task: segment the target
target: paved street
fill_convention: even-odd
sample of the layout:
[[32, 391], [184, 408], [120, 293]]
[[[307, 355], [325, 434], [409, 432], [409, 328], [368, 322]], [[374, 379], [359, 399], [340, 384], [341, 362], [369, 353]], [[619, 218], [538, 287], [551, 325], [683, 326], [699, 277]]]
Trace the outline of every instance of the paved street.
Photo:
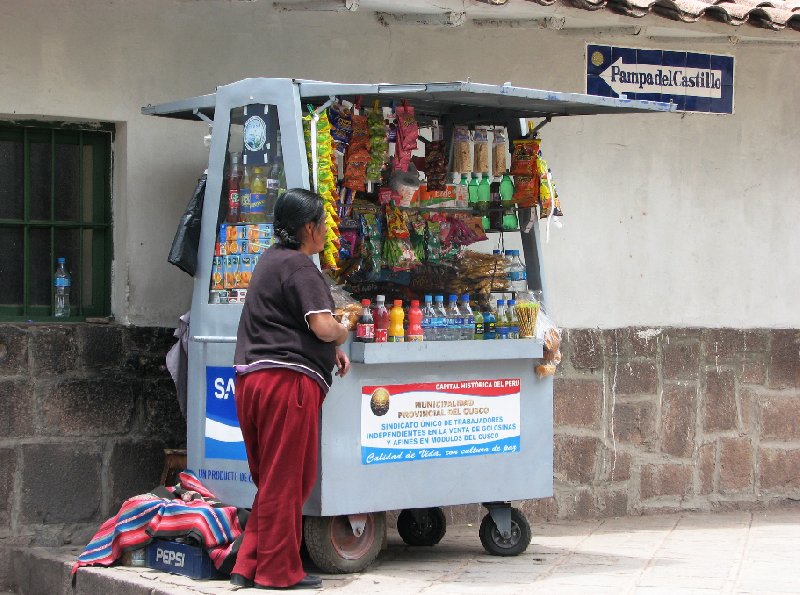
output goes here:
[[[526, 554], [511, 559], [485, 555], [474, 526], [453, 526], [440, 544], [432, 548], [407, 548], [392, 530], [389, 535], [389, 547], [372, 567], [360, 575], [324, 576], [325, 593], [385, 595], [426, 594], [526, 594], [530, 593], [672, 595], [730, 593], [800, 593], [800, 506], [754, 513], [688, 514], [620, 518], [592, 521], [534, 524], [533, 541]], [[119, 574], [121, 581], [149, 582], [155, 592], [166, 595], [230, 593], [234, 589], [224, 582], [200, 582], [140, 569], [120, 568], [88, 571]], [[240, 589], [242, 595], [257, 591]]]

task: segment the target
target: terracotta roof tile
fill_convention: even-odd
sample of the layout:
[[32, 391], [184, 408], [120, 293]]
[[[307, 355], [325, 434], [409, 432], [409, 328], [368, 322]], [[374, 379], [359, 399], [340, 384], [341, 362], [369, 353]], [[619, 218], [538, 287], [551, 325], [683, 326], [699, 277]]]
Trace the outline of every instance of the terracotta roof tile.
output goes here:
[[[564, 4], [591, 11], [607, 8], [613, 11], [633, 17], [642, 17], [650, 13], [655, 13], [671, 19], [689, 23], [694, 22], [704, 17], [738, 26], [747, 23], [751, 25], [779, 31], [787, 27], [800, 31], [800, 0], [574, 0], [561, 0]], [[556, 0], [527, 0], [545, 6], [552, 5]]]

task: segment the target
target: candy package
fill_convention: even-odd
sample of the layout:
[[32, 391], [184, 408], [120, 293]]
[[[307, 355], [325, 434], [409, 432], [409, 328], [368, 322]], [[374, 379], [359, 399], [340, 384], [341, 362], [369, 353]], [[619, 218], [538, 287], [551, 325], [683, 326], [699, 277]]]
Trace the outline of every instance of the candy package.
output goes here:
[[426, 144], [425, 165], [425, 172], [427, 180], [427, 190], [432, 191], [442, 191], [446, 189], [446, 178], [448, 170], [448, 160], [445, 151], [445, 142], [440, 140], [438, 141], [431, 141]]
[[370, 159], [366, 171], [366, 177], [369, 182], [379, 182], [381, 179], [381, 172], [385, 165], [387, 160], [389, 144], [386, 125], [383, 114], [382, 108], [380, 108], [378, 100], [375, 100], [371, 111], [367, 119], [369, 133], [370, 151]]
[[334, 141], [334, 149], [341, 154], [344, 154], [351, 137], [352, 131], [352, 122], [351, 118], [352, 114], [348, 108], [338, 103], [333, 103], [329, 109], [329, 118], [332, 126], [331, 135]]
[[418, 130], [414, 107], [409, 105], [404, 100], [403, 105], [396, 107], [397, 122], [397, 135], [395, 159], [394, 166], [401, 171], [408, 171], [412, 152], [416, 150], [417, 146]]

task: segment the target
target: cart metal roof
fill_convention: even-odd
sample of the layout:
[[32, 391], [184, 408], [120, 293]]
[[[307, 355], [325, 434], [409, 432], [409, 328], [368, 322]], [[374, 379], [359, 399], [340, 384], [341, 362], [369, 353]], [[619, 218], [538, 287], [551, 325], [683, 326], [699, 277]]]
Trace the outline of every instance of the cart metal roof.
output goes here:
[[[454, 121], [478, 123], [511, 120], [517, 118], [547, 118], [563, 116], [661, 112], [674, 112], [677, 106], [669, 103], [603, 97], [584, 94], [547, 91], [509, 85], [492, 85], [469, 82], [439, 82], [400, 84], [381, 83], [375, 84], [349, 84], [293, 79], [298, 86], [301, 100], [318, 105], [333, 96], [353, 101], [360, 96], [363, 105], [369, 106], [375, 98], [384, 102], [405, 100], [415, 108], [418, 117], [435, 117], [450, 116]], [[142, 114], [184, 119], [197, 119], [199, 113], [213, 119], [216, 100], [215, 93], [188, 99], [143, 107]], [[259, 79], [250, 79], [251, 84]]]

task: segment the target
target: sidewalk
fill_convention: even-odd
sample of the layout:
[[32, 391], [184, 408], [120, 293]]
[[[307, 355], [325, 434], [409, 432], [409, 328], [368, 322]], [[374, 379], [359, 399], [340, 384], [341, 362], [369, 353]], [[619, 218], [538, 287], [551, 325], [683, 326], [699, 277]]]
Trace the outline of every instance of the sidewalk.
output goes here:
[[[731, 593], [800, 593], [800, 506], [765, 511], [710, 514], [699, 513], [621, 518], [579, 522], [561, 522], [533, 525], [533, 542], [526, 553], [513, 559], [488, 556], [481, 547], [475, 526], [451, 526], [441, 544], [431, 548], [412, 548], [405, 546], [394, 531], [389, 531], [389, 547], [367, 571], [358, 575], [324, 575], [324, 593], [385, 595], [438, 594], [606, 594], [668, 595]], [[110, 569], [81, 569], [75, 594], [113, 592], [101, 583], [114, 579], [114, 595], [207, 595], [235, 592], [227, 582], [200, 582], [143, 569], [118, 567]], [[260, 591], [239, 589], [242, 595]]]

